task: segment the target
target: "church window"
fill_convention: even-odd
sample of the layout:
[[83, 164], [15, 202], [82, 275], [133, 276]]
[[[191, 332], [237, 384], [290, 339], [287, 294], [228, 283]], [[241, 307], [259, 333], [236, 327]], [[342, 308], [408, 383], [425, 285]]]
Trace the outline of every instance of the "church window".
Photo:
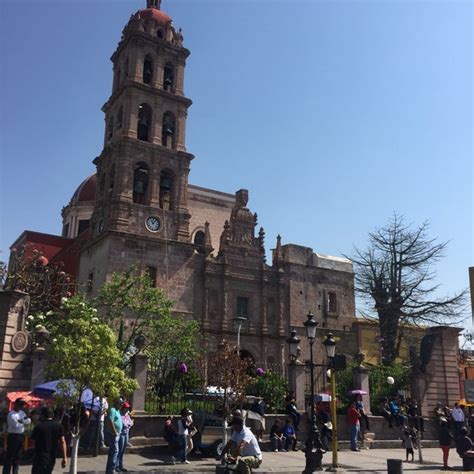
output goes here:
[[153, 75], [153, 61], [150, 55], [146, 55], [144, 60], [143, 67], [143, 83], [147, 84], [151, 84], [152, 83]]
[[163, 29], [159, 28], [157, 30], [157, 37], [160, 39], [164, 39], [164, 33]]
[[202, 246], [204, 245], [205, 235], [204, 231], [200, 230], [199, 230], [195, 233], [194, 238], [194, 244], [197, 245]]
[[331, 313], [336, 313], [337, 311], [337, 296], [335, 292], [328, 292], [327, 297], [327, 304], [328, 312]]
[[110, 170], [109, 177], [109, 193], [112, 193], [114, 188], [115, 172], [115, 165], [112, 165]]
[[167, 63], [164, 68], [163, 86], [164, 90], [171, 92], [172, 92], [174, 84], [174, 70], [173, 66], [169, 63]]
[[162, 145], [168, 148], [173, 148], [174, 150], [175, 144], [175, 120], [174, 116], [171, 112], [167, 112], [163, 115], [162, 126]]
[[165, 170], [160, 173], [159, 204], [160, 208], [166, 210], [172, 210], [173, 208], [172, 196], [173, 184], [173, 176], [170, 171]]
[[108, 125], [108, 129], [107, 138], [109, 141], [113, 136], [113, 132], [114, 124], [113, 117], [110, 117]]
[[138, 113], [137, 136], [138, 139], [144, 141], [151, 141], [151, 133], [152, 114], [151, 107], [147, 104], [140, 104]]
[[134, 172], [133, 187], [133, 202], [137, 204], [146, 204], [147, 194], [149, 182], [149, 171], [147, 165], [143, 163], [138, 163], [135, 168]]
[[123, 106], [120, 106], [117, 116], [117, 120], [116, 127], [117, 129], [121, 129], [123, 124]]
[[237, 298], [236, 311], [236, 315], [239, 317], [243, 317], [248, 318], [249, 300], [247, 297], [243, 297], [239, 296]]
[[149, 277], [151, 281], [152, 287], [156, 288], [157, 280], [157, 271], [156, 267], [152, 266], [147, 266], [145, 271], [147, 276]]
[[87, 292], [92, 292], [93, 288], [94, 275], [92, 271], [88, 276], [87, 287]]
[[85, 230], [89, 228], [90, 222], [90, 220], [88, 219], [86, 220], [79, 220], [78, 227], [78, 235], [85, 231]]

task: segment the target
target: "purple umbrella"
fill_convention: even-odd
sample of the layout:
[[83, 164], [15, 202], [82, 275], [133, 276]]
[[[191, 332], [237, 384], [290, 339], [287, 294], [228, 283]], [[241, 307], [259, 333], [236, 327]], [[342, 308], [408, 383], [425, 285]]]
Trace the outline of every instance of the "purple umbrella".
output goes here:
[[348, 393], [353, 396], [362, 395], [367, 395], [367, 391], [366, 391], [359, 389], [355, 389], [357, 390], [352, 390]]

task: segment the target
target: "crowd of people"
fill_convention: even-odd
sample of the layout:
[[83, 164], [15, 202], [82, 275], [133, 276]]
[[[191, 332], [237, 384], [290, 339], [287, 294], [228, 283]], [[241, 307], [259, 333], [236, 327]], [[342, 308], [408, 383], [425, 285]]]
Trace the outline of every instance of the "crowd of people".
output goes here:
[[[58, 453], [61, 453], [61, 464], [64, 469], [67, 463], [68, 453], [72, 446], [72, 438], [79, 435], [83, 449], [92, 449], [97, 442], [99, 446], [108, 446], [108, 454], [106, 472], [108, 474], [127, 470], [124, 466], [124, 454], [128, 444], [129, 432], [133, 424], [129, 403], [122, 399], [116, 400], [110, 408], [105, 398], [94, 400], [90, 409], [83, 405], [77, 414], [76, 407], [67, 405], [55, 410], [52, 406], [47, 405], [37, 409], [28, 410], [26, 401], [19, 397], [14, 403], [6, 418], [5, 428], [7, 435], [3, 464], [3, 474], [18, 473], [20, 459], [27, 429], [29, 434], [29, 438], [34, 444], [34, 450], [32, 468], [32, 474], [49, 474], [53, 471]], [[75, 431], [79, 426], [79, 432]]]
[[[3, 474], [18, 474], [18, 465], [26, 428], [30, 427], [30, 437], [34, 442], [34, 454], [31, 474], [51, 474], [59, 453], [62, 466], [66, 466], [74, 426], [79, 426], [83, 447], [88, 450], [100, 446], [108, 446], [106, 474], [128, 471], [124, 463], [124, 455], [128, 445], [130, 432], [134, 423], [130, 404], [122, 399], [115, 400], [110, 406], [105, 398], [97, 398], [89, 409], [84, 405], [78, 414], [72, 405], [55, 412], [51, 407], [45, 406], [31, 413], [27, 410], [25, 400], [19, 398], [14, 403], [6, 419], [7, 438], [4, 459]], [[449, 469], [448, 460], [451, 447], [455, 447], [460, 457], [473, 456], [474, 415], [470, 417], [462, 405], [455, 403], [452, 408], [438, 404], [433, 413], [439, 425], [439, 444], [443, 453], [443, 467]], [[265, 426], [264, 421], [255, 426], [253, 431], [245, 424], [245, 418], [240, 410], [235, 410], [229, 422], [231, 436], [222, 453], [222, 462], [237, 464], [233, 467], [238, 472], [248, 473], [262, 462], [262, 452], [259, 445]], [[415, 401], [400, 397], [389, 400], [385, 398], [381, 401], [380, 408], [389, 428], [399, 430], [398, 435], [406, 452], [406, 461], [414, 461], [414, 451], [418, 446], [420, 434], [424, 430], [423, 419]], [[167, 417], [164, 424], [164, 436], [171, 450], [171, 462], [189, 464], [188, 456], [193, 449], [193, 438], [198, 431], [190, 408], [183, 408], [178, 419]], [[275, 419], [269, 431], [270, 444], [272, 452], [284, 452], [298, 449], [297, 439], [301, 417], [294, 395], [290, 393], [285, 399], [285, 420]], [[347, 409], [347, 423], [350, 431], [351, 449], [358, 452], [361, 434], [370, 430], [369, 418], [365, 412], [361, 396], [356, 396]], [[328, 403], [318, 401], [313, 404], [320, 435], [319, 440], [324, 451], [328, 450], [332, 435], [332, 426]], [[264, 420], [264, 404], [260, 404], [259, 416]]]

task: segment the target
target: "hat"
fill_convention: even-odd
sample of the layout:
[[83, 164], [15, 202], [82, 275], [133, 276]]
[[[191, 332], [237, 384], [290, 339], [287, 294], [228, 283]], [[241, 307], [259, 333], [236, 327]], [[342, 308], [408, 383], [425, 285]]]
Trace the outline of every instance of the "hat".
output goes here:
[[121, 406], [123, 407], [121, 408], [129, 408], [132, 406], [127, 402], [123, 402]]
[[188, 408], [183, 408], [181, 411], [181, 416], [188, 415], [192, 414], [193, 412]]

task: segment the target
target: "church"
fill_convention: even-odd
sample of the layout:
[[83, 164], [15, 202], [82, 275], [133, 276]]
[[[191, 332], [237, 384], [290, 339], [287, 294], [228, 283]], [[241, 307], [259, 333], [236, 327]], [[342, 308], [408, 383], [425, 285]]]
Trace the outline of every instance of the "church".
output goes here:
[[[31, 244], [42, 250], [50, 261], [64, 261], [69, 272], [74, 275], [81, 291], [93, 297], [112, 273], [128, 270], [132, 265], [150, 276], [155, 286], [162, 288], [174, 303], [174, 312], [200, 321], [211, 349], [224, 337], [232, 341], [236, 338], [235, 318], [241, 320], [241, 350], [260, 364], [288, 364], [286, 340], [293, 328], [304, 334], [303, 323], [309, 310], [314, 313], [319, 324], [321, 338], [329, 330], [343, 338], [346, 343], [340, 345], [347, 354], [356, 354], [358, 347], [356, 326], [353, 270], [350, 260], [318, 254], [310, 248], [283, 242], [280, 236], [272, 239], [272, 262], [266, 262], [266, 236], [254, 212], [249, 209], [249, 191], [241, 188], [233, 194], [194, 185], [189, 182], [191, 166], [207, 166], [186, 149], [186, 122], [192, 102], [185, 94], [183, 84], [189, 51], [183, 44], [183, 33], [174, 27], [171, 17], [160, 8], [160, 0], [148, 0], [145, 8], [133, 14], [124, 28], [117, 48], [111, 57], [113, 69], [113, 86], [110, 96], [102, 109], [105, 115], [104, 147], [99, 156], [94, 159], [96, 173], [83, 181], [62, 211], [63, 229], [62, 237], [25, 231], [12, 246]], [[302, 344], [303, 356], [307, 356], [307, 344]]]

